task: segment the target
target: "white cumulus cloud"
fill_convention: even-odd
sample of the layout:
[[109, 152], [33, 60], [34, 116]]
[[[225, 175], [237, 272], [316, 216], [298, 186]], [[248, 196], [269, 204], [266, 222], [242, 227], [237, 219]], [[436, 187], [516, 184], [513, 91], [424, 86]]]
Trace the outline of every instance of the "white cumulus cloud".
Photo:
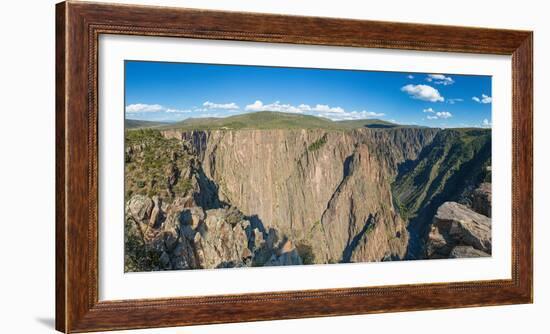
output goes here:
[[408, 75], [407, 78], [410, 79], [414, 79], [414, 76], [412, 75]]
[[406, 93], [410, 95], [412, 98], [431, 102], [444, 102], [444, 97], [440, 94], [438, 90], [428, 85], [421, 85], [423, 84], [415, 85], [409, 84], [402, 87], [401, 90]]
[[317, 104], [316, 106], [311, 109], [314, 111], [322, 112], [335, 113], [344, 113], [345, 111], [343, 108], [339, 107], [331, 107], [327, 105]]
[[452, 114], [449, 112], [444, 111], [442, 112], [436, 112], [436, 116], [440, 117], [438, 118], [446, 119], [452, 117]]
[[328, 105], [324, 104], [316, 104], [315, 106], [311, 106], [306, 104], [301, 104], [296, 106], [289, 104], [283, 104], [279, 101], [273, 102], [275, 103], [265, 104], [259, 100], [258, 100], [253, 103], [246, 106], [245, 109], [247, 111], [272, 111], [294, 113], [312, 112], [329, 113], [345, 113], [344, 109], [340, 107], [332, 107]]
[[180, 109], [168, 108], [164, 110], [164, 111], [168, 113], [189, 113], [193, 111], [189, 109]]
[[363, 110], [361, 111], [355, 111], [347, 112], [345, 111], [341, 113], [328, 113], [318, 112], [310, 113], [313, 115], [330, 119], [334, 121], [349, 120], [366, 119], [376, 117], [381, 117], [386, 115], [383, 113], [379, 113]]
[[221, 104], [208, 101], [207, 101], [203, 103], [203, 107], [204, 107], [209, 110], [238, 110], [239, 106], [235, 103], [234, 102], [228, 103], [221, 103]]
[[247, 111], [258, 111], [263, 110], [264, 106], [262, 102], [263, 101], [257, 100], [255, 102], [246, 106], [245, 109]]
[[446, 111], [441, 111], [443, 112], [434, 112], [433, 115], [428, 115], [426, 118], [429, 120], [443, 119], [447, 119], [452, 117], [452, 115], [451, 113]]
[[296, 113], [300, 113], [311, 110], [310, 106], [305, 105], [301, 105], [297, 107], [289, 104], [282, 104], [278, 101], [268, 104], [264, 104], [262, 101], [258, 100], [251, 104], [247, 105], [245, 108], [246, 111], [272, 111], [279, 112]]
[[481, 97], [477, 97], [477, 96], [472, 97], [472, 100], [479, 103], [486, 104], [492, 103], [492, 97], [489, 96], [485, 94], [482, 94]]
[[435, 112], [434, 109], [430, 107], [431, 108], [423, 109], [424, 114], [425, 113], [433, 113]]
[[381, 117], [385, 115], [384, 113], [378, 113], [364, 110], [358, 111], [347, 111], [343, 108], [338, 106], [332, 106], [324, 104], [309, 105], [307, 104], [300, 104], [296, 106], [291, 104], [284, 104], [279, 101], [265, 105], [261, 100], [256, 100], [255, 102], [246, 106], [244, 110], [252, 112], [265, 111], [270, 111], [292, 113], [303, 113], [326, 118], [333, 120], [345, 120], [362, 119], [376, 117]]
[[425, 79], [429, 82], [433, 82], [434, 84], [449, 85], [453, 84], [454, 82], [454, 80], [450, 77], [448, 77], [442, 74], [429, 74], [427, 78]]
[[127, 113], [131, 113], [150, 112], [159, 112], [164, 110], [165, 109], [162, 105], [156, 104], [149, 104], [135, 103], [137, 104], [133, 104], [127, 105], [125, 109]]
[[126, 105], [125, 109], [126, 113], [157, 113], [161, 112], [174, 113], [187, 113], [192, 111], [190, 110], [184, 110], [180, 109], [168, 108], [159, 104], [146, 104], [139, 103], [135, 104]]

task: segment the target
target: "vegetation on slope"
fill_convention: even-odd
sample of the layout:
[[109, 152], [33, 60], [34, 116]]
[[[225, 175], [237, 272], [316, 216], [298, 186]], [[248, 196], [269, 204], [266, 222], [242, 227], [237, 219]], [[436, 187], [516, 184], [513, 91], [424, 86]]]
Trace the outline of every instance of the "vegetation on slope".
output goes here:
[[394, 203], [403, 218], [410, 221], [409, 230], [420, 237], [424, 236], [438, 207], [446, 201], [467, 202], [469, 193], [482, 182], [490, 182], [491, 148], [491, 129], [446, 129], [438, 133], [430, 145], [424, 148], [416, 160], [403, 163], [399, 168], [399, 172], [392, 186]]
[[154, 268], [160, 268], [160, 262], [161, 252], [154, 248], [146, 246], [142, 237], [139, 232], [133, 230], [137, 229], [135, 225], [136, 223], [130, 219], [126, 219], [124, 226], [124, 245], [125, 249], [124, 254], [124, 259], [125, 272], [131, 272], [150, 271]]
[[181, 194], [185, 194], [191, 187], [189, 180], [180, 177], [180, 173], [189, 169], [191, 162], [191, 157], [184, 148], [181, 142], [176, 139], [168, 139], [162, 136], [159, 131], [151, 129], [140, 129], [126, 132], [125, 177], [126, 196], [128, 197], [134, 194], [139, 194], [146, 195], [151, 197], [155, 195], [164, 198], [170, 198], [174, 193]]
[[409, 126], [401, 125], [386, 121], [378, 119], [360, 119], [356, 120], [347, 120], [339, 121], [335, 122], [338, 127], [345, 128], [351, 128], [349, 129], [366, 127], [369, 128], [379, 128], [383, 129], [387, 128], [406, 127], [411, 127]]
[[326, 135], [323, 136], [308, 146], [308, 151], [312, 152], [317, 150], [321, 148], [327, 141]]
[[260, 112], [248, 113], [222, 118], [192, 118], [176, 123], [164, 126], [165, 129], [202, 130], [225, 129], [329, 129], [340, 130], [360, 128], [364, 127], [383, 128], [397, 127], [398, 125], [385, 121], [374, 119], [367, 119], [343, 121], [331, 121], [330, 119], [308, 115], [277, 112], [264, 111]]
[[125, 119], [125, 126], [126, 130], [133, 129], [154, 128], [167, 125], [167, 123], [162, 122], [158, 122], [141, 120]]
[[406, 162], [400, 166], [399, 173], [393, 185], [394, 194], [398, 203], [404, 218], [410, 218], [420, 209], [439, 197], [443, 197], [447, 200], [460, 200], [464, 193], [482, 182], [490, 181], [490, 172], [488, 168], [491, 162], [491, 131], [484, 129], [448, 129], [440, 132], [434, 139], [431, 145], [427, 146], [420, 154], [418, 160]]

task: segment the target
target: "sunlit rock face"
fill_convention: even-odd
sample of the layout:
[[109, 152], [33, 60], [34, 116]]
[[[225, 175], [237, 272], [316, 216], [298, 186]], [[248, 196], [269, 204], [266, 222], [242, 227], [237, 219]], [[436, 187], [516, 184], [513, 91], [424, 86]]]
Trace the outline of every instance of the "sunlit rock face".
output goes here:
[[[455, 175], [469, 164], [480, 171], [491, 157], [479, 153], [486, 143], [481, 143], [470, 150], [471, 140], [464, 141], [465, 134], [430, 128], [396, 127], [392, 128], [322, 129], [228, 129], [198, 130], [167, 129], [133, 136], [126, 152], [126, 182], [131, 185], [126, 195], [126, 270], [131, 271], [287, 265], [383, 261], [428, 257], [426, 247], [438, 207], [446, 201], [472, 201], [483, 210], [491, 209], [485, 192], [472, 193], [484, 180], [477, 174], [468, 176], [462, 186], [455, 185]], [[483, 256], [490, 250], [456, 242], [456, 246], [472, 246], [452, 249], [440, 257], [460, 257]]]

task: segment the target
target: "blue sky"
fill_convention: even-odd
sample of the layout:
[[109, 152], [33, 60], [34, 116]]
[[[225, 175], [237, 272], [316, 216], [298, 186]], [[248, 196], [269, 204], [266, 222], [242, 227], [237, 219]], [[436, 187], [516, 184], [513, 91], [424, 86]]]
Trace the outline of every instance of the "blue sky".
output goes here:
[[125, 61], [125, 114], [127, 119], [174, 122], [193, 117], [225, 117], [243, 113], [267, 110], [314, 115], [334, 120], [376, 118], [404, 124], [413, 124], [437, 127], [491, 127], [491, 76], [483, 76], [447, 74], [362, 71], [201, 64], [131, 61]]

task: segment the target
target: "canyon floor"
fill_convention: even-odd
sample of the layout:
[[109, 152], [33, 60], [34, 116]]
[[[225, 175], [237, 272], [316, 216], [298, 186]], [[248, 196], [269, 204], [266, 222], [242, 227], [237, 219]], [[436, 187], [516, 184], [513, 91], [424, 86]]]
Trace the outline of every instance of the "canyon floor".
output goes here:
[[447, 129], [405, 126], [378, 120], [332, 121], [318, 117], [267, 112], [259, 112], [224, 118], [192, 119], [173, 124], [127, 120], [125, 135], [125, 271], [143, 271], [315, 264], [479, 257], [491, 256], [491, 130], [478, 128]]

